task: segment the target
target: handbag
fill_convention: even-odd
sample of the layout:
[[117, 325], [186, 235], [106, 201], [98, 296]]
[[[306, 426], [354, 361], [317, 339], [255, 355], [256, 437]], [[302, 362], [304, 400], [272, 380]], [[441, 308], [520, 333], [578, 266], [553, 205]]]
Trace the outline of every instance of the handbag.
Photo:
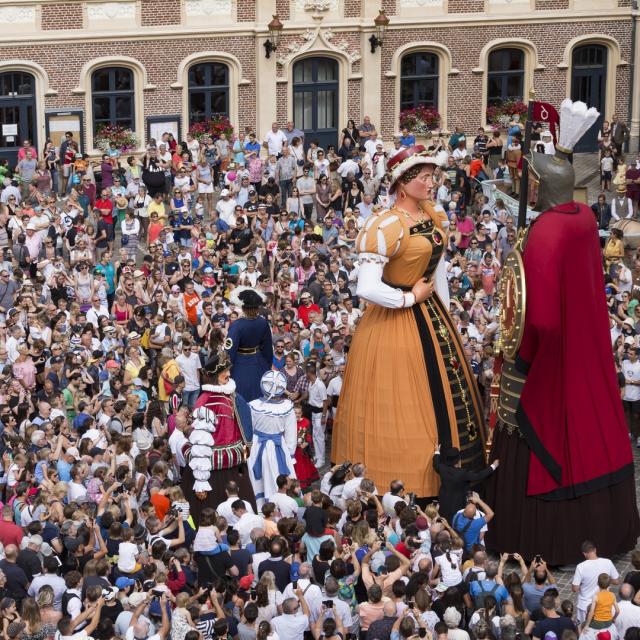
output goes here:
[[127, 246], [129, 243], [129, 236], [123, 233], [121, 241], [122, 246]]

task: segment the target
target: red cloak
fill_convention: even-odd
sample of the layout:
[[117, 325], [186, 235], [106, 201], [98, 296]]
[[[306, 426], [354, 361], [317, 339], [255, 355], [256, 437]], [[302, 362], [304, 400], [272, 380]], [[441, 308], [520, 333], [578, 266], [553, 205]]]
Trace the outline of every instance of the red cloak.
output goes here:
[[524, 250], [527, 297], [525, 330], [515, 367], [527, 375], [517, 414], [518, 425], [531, 451], [526, 495], [552, 500], [570, 499], [616, 484], [634, 474], [632, 453], [615, 371], [611, 345], [598, 233], [591, 208], [572, 201], [540, 214], [530, 230]]

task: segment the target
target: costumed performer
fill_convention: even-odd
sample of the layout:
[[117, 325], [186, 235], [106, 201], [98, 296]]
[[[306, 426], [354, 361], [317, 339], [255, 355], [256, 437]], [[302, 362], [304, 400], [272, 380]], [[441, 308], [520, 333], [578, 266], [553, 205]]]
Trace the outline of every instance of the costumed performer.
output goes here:
[[633, 460], [613, 359], [597, 226], [590, 208], [573, 200], [575, 173], [568, 159], [580, 137], [597, 121], [598, 111], [566, 99], [561, 106], [559, 140], [554, 157], [533, 153], [529, 165], [539, 179], [537, 210], [542, 212], [530, 226], [522, 247], [526, 296], [507, 294], [518, 290], [522, 268], [507, 261], [503, 273], [501, 337], [511, 360], [505, 358], [500, 383], [498, 418], [491, 454], [501, 459], [501, 466], [488, 482], [487, 500], [496, 514], [487, 536], [487, 547], [501, 551], [517, 549], [524, 557], [542, 556], [548, 564], [567, 564], [578, 560], [582, 541], [593, 540], [602, 556], [616, 555], [634, 548], [640, 529], [635, 493]]
[[247, 444], [252, 440], [251, 413], [244, 399], [236, 393], [236, 385], [230, 374], [231, 365], [225, 354], [214, 354], [206, 363], [203, 369], [204, 384], [193, 413], [192, 430], [183, 448], [183, 455], [187, 464], [182, 473], [182, 489], [189, 502], [194, 522], [198, 527], [201, 512], [206, 507], [215, 508], [227, 499], [225, 492], [225, 483], [232, 480], [238, 483], [240, 497], [255, 506], [254, 494], [245, 460]]
[[283, 373], [271, 370], [263, 375], [260, 382], [264, 398], [254, 400], [249, 403], [252, 418], [253, 434], [252, 448], [248, 461], [249, 472], [257, 503], [259, 508], [279, 491], [276, 482], [278, 475], [295, 476], [295, 460], [294, 456], [297, 440], [297, 428], [293, 402], [283, 396], [286, 389], [286, 378]]
[[311, 423], [309, 419], [303, 416], [302, 407], [297, 403], [294, 408], [297, 422], [297, 445], [295, 453], [295, 465], [297, 478], [303, 491], [309, 489], [312, 483], [320, 479], [318, 470], [312, 460], [311, 449], [313, 442], [311, 431]]
[[423, 146], [413, 146], [396, 154], [387, 164], [391, 175], [390, 192], [396, 199], [390, 210], [368, 217], [356, 241], [359, 263], [357, 295], [369, 303], [353, 337], [334, 427], [332, 461], [356, 461], [364, 463], [377, 486], [387, 486], [401, 475], [406, 489], [420, 497], [438, 494], [439, 479], [432, 465], [432, 454], [438, 442], [444, 447], [455, 446], [462, 451], [462, 467], [470, 469], [484, 468], [484, 426], [482, 406], [475, 380], [465, 356], [458, 331], [448, 312], [448, 291], [442, 258], [447, 242], [448, 220], [443, 210], [432, 202], [433, 183], [432, 175], [436, 166], [446, 164], [447, 153], [429, 156]]
[[231, 324], [228, 331], [226, 346], [232, 366], [231, 374], [237, 385], [238, 393], [248, 402], [261, 397], [260, 381], [263, 374], [271, 369], [273, 354], [272, 336], [268, 320], [259, 314], [259, 309], [264, 303], [265, 299], [264, 295], [255, 290], [248, 287], [238, 287], [232, 291], [229, 301], [233, 304], [242, 308], [243, 316]]

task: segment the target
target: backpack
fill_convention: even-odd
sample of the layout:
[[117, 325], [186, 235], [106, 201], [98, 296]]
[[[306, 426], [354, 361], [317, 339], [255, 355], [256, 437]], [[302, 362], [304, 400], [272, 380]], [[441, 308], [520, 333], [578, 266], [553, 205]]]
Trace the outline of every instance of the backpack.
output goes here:
[[497, 583], [494, 583], [490, 590], [486, 590], [483, 585], [483, 581], [476, 581], [481, 591], [473, 596], [474, 604], [476, 610], [485, 608], [485, 599], [488, 594], [494, 596], [499, 586]]
[[67, 611], [68, 603], [74, 598], [80, 599], [78, 595], [74, 593], [70, 593], [68, 590], [63, 593], [61, 600], [61, 610], [64, 617], [69, 615], [68, 609]]

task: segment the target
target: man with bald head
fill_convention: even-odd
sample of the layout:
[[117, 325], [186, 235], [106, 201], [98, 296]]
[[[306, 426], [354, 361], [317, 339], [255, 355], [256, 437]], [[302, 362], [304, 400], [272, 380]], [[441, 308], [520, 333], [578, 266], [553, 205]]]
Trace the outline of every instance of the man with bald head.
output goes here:
[[273, 618], [271, 622], [272, 628], [281, 639], [292, 638], [302, 638], [305, 632], [309, 630], [309, 625], [310, 611], [302, 591], [299, 587], [295, 591], [295, 597], [285, 599], [282, 605], [282, 614]]
[[16, 600], [17, 607], [19, 611], [22, 600], [28, 596], [27, 592], [29, 581], [23, 569], [16, 563], [18, 555], [18, 547], [14, 544], [10, 544], [4, 547], [5, 557], [0, 563], [0, 569], [5, 573], [7, 580], [6, 586], [7, 596]]
[[633, 602], [635, 593], [632, 585], [628, 583], [623, 583], [619, 589], [619, 603], [618, 601], [619, 613], [615, 620], [615, 625], [620, 638], [624, 638], [627, 630], [632, 627], [640, 627], [640, 607]]

